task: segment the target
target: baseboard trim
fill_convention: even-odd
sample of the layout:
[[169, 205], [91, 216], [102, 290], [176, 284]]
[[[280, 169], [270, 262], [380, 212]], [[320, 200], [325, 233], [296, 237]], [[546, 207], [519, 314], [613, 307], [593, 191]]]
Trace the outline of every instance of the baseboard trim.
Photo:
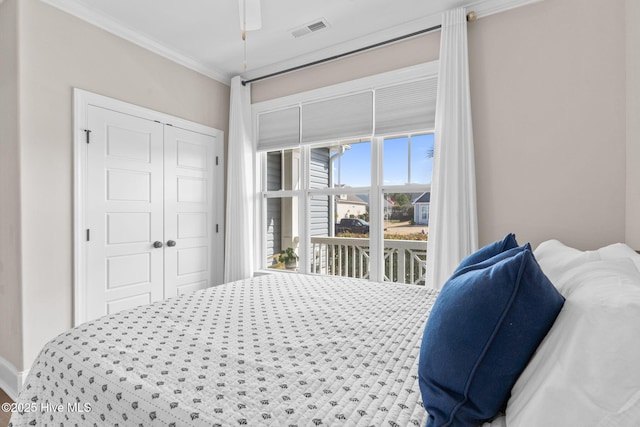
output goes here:
[[28, 371], [18, 371], [13, 364], [0, 356], [0, 386], [4, 391], [12, 400], [16, 400], [26, 378]]

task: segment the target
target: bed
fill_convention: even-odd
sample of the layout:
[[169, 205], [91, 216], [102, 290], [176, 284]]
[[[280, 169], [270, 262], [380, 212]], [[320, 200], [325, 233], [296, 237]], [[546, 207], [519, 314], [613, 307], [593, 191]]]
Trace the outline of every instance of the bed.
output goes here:
[[[10, 426], [42, 425], [285, 426], [428, 426], [445, 425], [425, 410], [432, 406], [423, 376], [428, 329], [439, 315], [447, 284], [441, 292], [421, 286], [371, 282], [335, 276], [272, 274], [211, 288], [95, 320], [68, 331], [47, 344], [34, 363], [16, 403]], [[640, 256], [625, 245], [611, 245], [595, 251], [579, 251], [552, 239], [532, 251], [526, 244], [510, 251], [528, 251], [562, 298], [562, 305], [518, 372], [513, 375], [498, 411], [477, 424], [487, 427], [522, 426], [638, 426], [640, 420]], [[497, 268], [489, 258], [462, 267], [453, 275], [468, 279], [470, 270], [488, 277], [484, 268]], [[495, 351], [500, 360], [512, 358], [512, 344]], [[481, 399], [464, 395], [473, 406], [492, 393], [480, 388]], [[501, 241], [491, 247], [506, 254]], [[488, 372], [491, 380], [501, 376], [492, 368]], [[451, 425], [475, 425], [454, 420]], [[458, 362], [439, 360], [441, 366]], [[444, 383], [445, 393], [455, 389]]]
[[[423, 425], [427, 414], [421, 406], [417, 377], [417, 361], [422, 330], [437, 292], [423, 287], [393, 284], [382, 284], [347, 278], [290, 274], [272, 274], [252, 279], [223, 285], [96, 320], [62, 334], [47, 345], [34, 363], [18, 401], [26, 411], [14, 413], [11, 421], [14, 426], [28, 425], [34, 421], [38, 425], [169, 425], [182, 426], [249, 425], [297, 426], [328, 425]], [[63, 405], [60, 411], [49, 409]]]

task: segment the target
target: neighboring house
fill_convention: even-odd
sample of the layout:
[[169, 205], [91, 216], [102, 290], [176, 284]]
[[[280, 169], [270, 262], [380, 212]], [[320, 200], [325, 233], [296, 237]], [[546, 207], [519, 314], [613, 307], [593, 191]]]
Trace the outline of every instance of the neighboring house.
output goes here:
[[429, 224], [430, 192], [425, 192], [412, 202], [414, 206], [414, 224], [427, 225]]
[[336, 220], [341, 218], [358, 217], [362, 215], [366, 214], [367, 207], [368, 203], [364, 200], [360, 196], [351, 194], [341, 195], [336, 198]]

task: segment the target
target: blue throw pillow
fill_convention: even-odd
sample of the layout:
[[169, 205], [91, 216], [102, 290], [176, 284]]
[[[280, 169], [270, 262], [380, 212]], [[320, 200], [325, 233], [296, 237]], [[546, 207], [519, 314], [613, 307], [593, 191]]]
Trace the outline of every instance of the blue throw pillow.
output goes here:
[[481, 248], [463, 259], [455, 271], [454, 274], [464, 268], [474, 264], [480, 263], [508, 250], [518, 247], [518, 244], [514, 233], [509, 233], [500, 241], [496, 241]]
[[424, 332], [419, 361], [419, 384], [425, 408], [429, 414], [427, 427], [461, 426], [478, 426], [495, 416], [506, 403], [513, 385], [555, 320], [564, 303], [564, 299], [541, 270], [528, 245], [506, 252], [462, 270], [454, 275], [446, 282], [431, 311]]

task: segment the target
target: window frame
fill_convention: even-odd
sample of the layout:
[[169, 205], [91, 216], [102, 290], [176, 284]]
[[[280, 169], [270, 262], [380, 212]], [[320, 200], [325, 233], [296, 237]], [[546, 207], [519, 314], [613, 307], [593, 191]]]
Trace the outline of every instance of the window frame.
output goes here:
[[[396, 192], [420, 192], [430, 190], [430, 184], [384, 185], [383, 156], [384, 140], [396, 137], [433, 133], [433, 129], [383, 135], [375, 135], [375, 127], [370, 138], [358, 138], [371, 141], [371, 186], [324, 189], [309, 189], [309, 172], [310, 150], [324, 143], [301, 143], [295, 146], [288, 145], [281, 150], [300, 149], [300, 185], [298, 189], [286, 190], [267, 190], [267, 151], [255, 151], [255, 164], [258, 169], [255, 183], [259, 202], [256, 207], [256, 230], [259, 240], [256, 249], [255, 259], [258, 272], [272, 274], [277, 272], [267, 268], [266, 262], [267, 246], [266, 231], [267, 198], [298, 197], [299, 236], [299, 247], [304, 249], [298, 251], [299, 261], [298, 273], [311, 273], [309, 255], [310, 239], [309, 203], [313, 195], [330, 195], [370, 193], [369, 224], [373, 225], [370, 230], [369, 238], [370, 258], [372, 262], [368, 280], [380, 282], [384, 280], [384, 227], [377, 226], [384, 223], [384, 194]], [[254, 136], [258, 134], [258, 118], [260, 114], [292, 107], [298, 105], [301, 109], [303, 103], [313, 102], [365, 91], [436, 76], [438, 75], [438, 60], [422, 64], [284, 97], [253, 104], [252, 109]], [[268, 151], [277, 151], [277, 147], [270, 147]]]
[[[310, 188], [310, 172], [309, 163], [311, 150], [320, 144], [299, 146], [300, 154], [300, 188], [288, 190], [267, 190], [267, 152], [260, 153], [262, 169], [261, 178], [261, 214], [258, 222], [261, 226], [261, 249], [259, 259], [259, 270], [275, 273], [266, 266], [267, 250], [266, 227], [265, 220], [267, 213], [267, 199], [274, 198], [298, 197], [299, 248], [303, 249], [298, 251], [299, 261], [298, 273], [311, 274], [308, 255], [311, 244], [310, 222], [309, 215], [311, 198], [315, 196], [327, 196], [369, 194], [369, 213], [370, 217], [368, 222], [370, 226], [369, 239], [371, 266], [369, 273], [369, 280], [380, 282], [384, 281], [384, 226], [384, 195], [388, 193], [422, 193], [431, 189], [431, 184], [409, 183], [398, 185], [385, 185], [383, 181], [384, 177], [383, 152], [385, 140], [395, 137], [408, 137], [429, 134], [433, 134], [433, 130], [408, 134], [376, 137], [371, 138], [371, 185], [367, 187], [347, 187], [314, 189]], [[410, 163], [410, 154], [407, 159]], [[292, 149], [286, 148], [281, 151]]]

